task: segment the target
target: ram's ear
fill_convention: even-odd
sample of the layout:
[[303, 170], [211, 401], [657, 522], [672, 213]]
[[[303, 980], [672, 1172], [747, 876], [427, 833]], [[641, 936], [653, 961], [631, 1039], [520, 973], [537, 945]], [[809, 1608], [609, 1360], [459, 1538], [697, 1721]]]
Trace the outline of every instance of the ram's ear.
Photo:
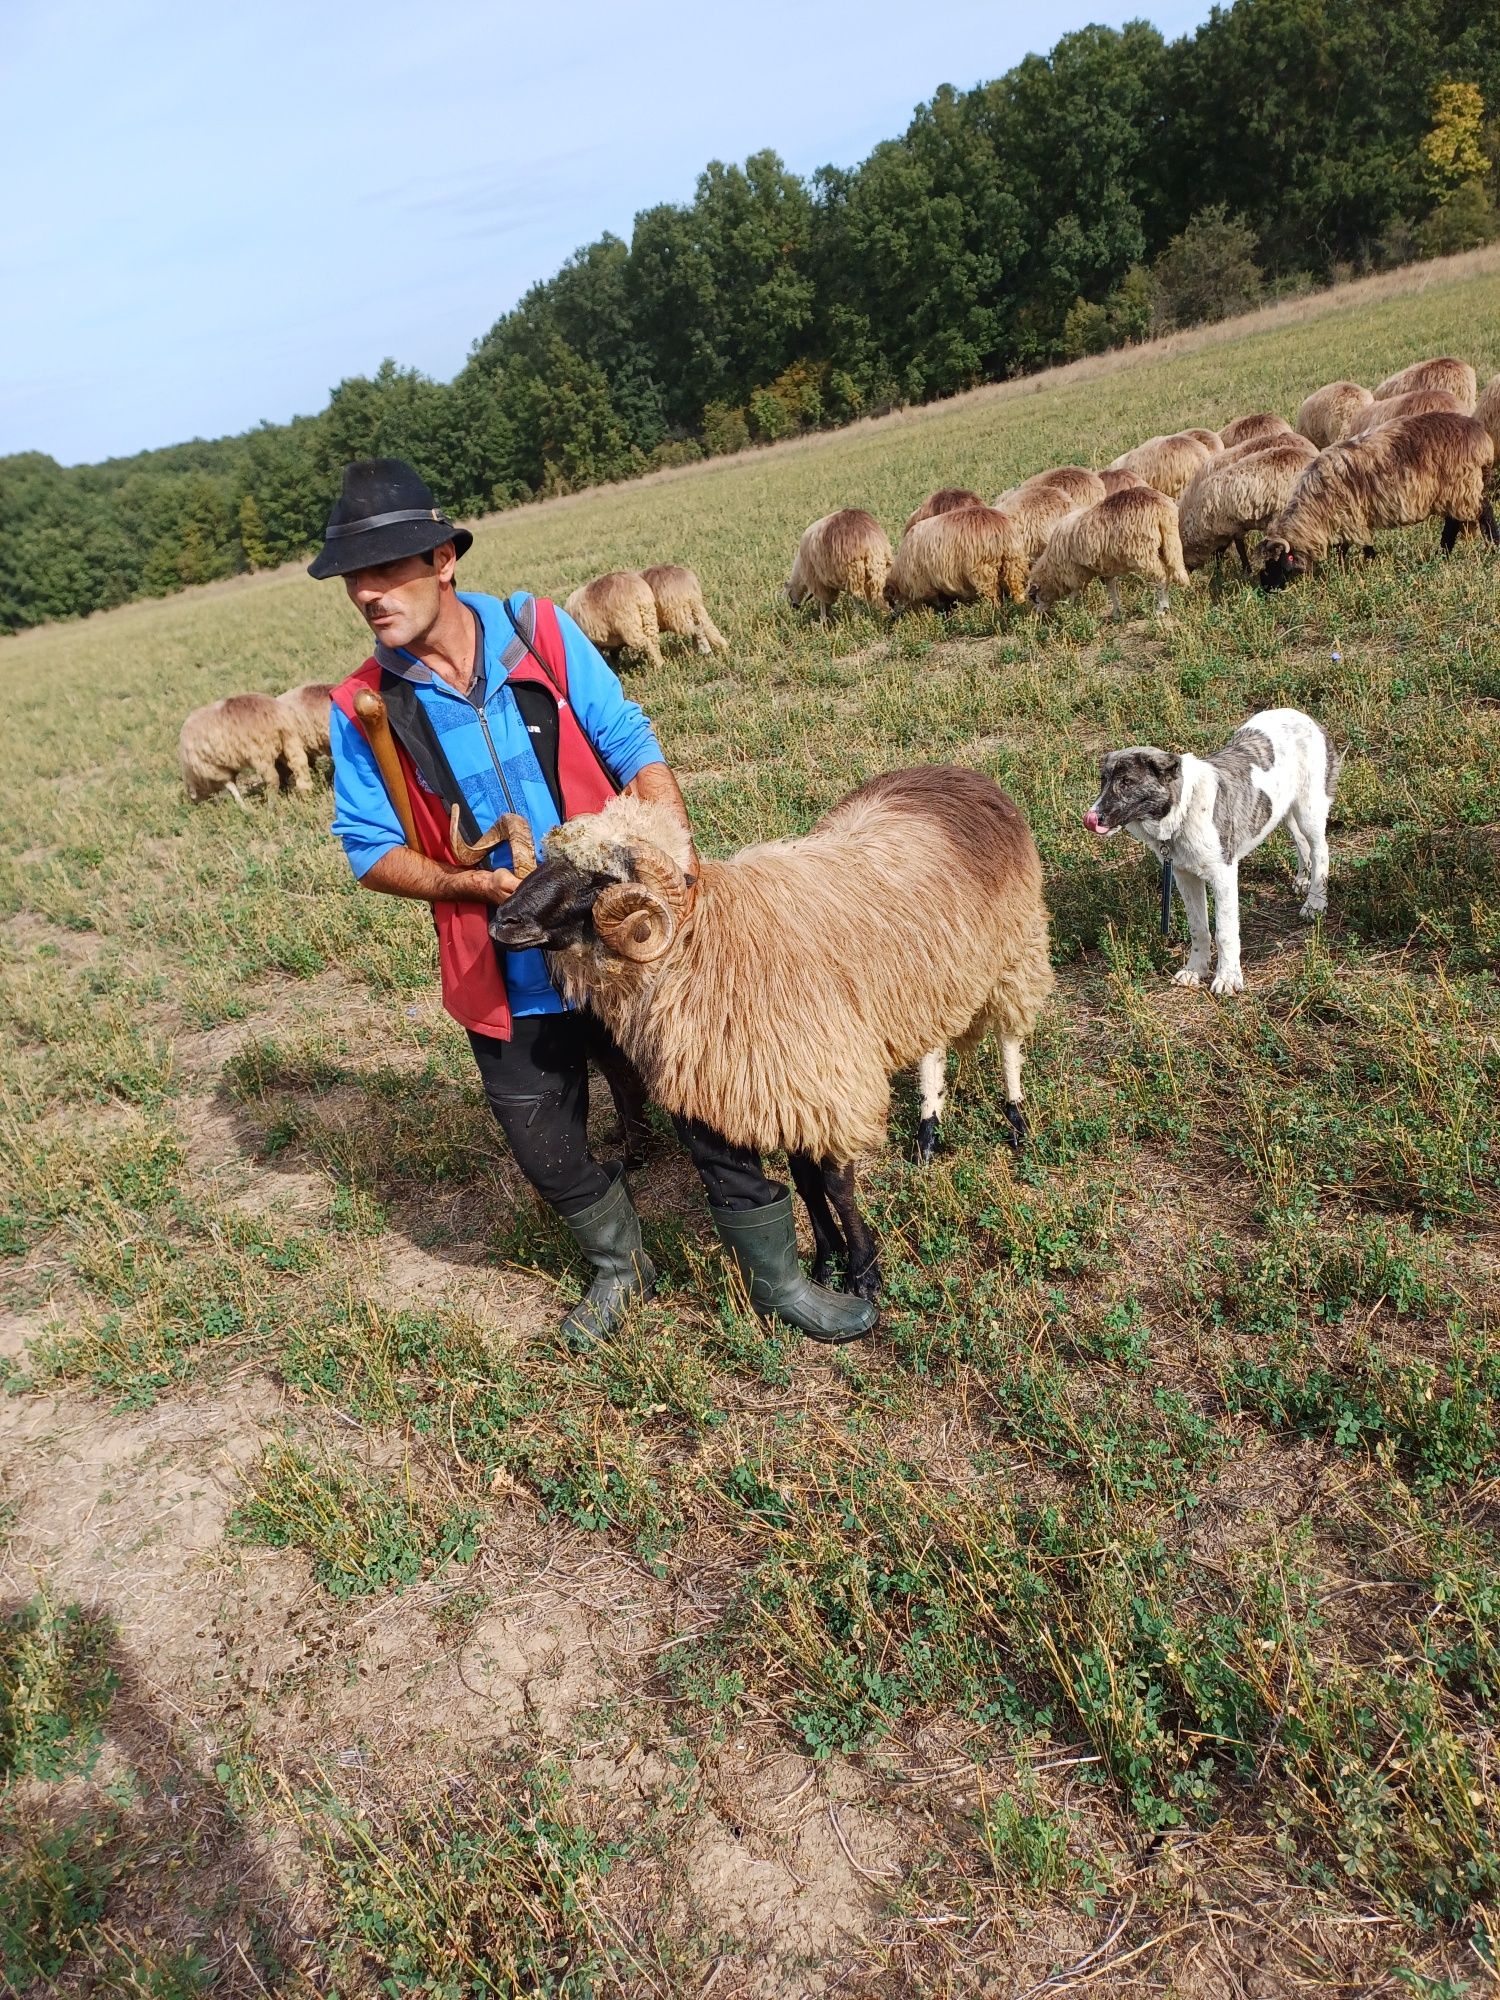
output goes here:
[[647, 964], [658, 960], [668, 949], [677, 930], [677, 918], [665, 899], [644, 883], [613, 884], [602, 891], [593, 905], [593, 921], [596, 932], [611, 953], [632, 963]]

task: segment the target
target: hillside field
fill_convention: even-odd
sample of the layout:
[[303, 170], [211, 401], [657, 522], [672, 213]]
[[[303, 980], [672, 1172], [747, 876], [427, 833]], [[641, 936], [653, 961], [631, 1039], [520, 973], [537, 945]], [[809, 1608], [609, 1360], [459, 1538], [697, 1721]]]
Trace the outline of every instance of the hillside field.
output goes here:
[[[1008, 1148], [997, 1050], [955, 1073], [938, 1163], [915, 1165], [912, 1080], [899, 1082], [889, 1144], [860, 1174], [888, 1276], [877, 1337], [836, 1353], [758, 1325], [727, 1281], [692, 1173], [666, 1128], [635, 1186], [662, 1290], [612, 1347], [573, 1356], [553, 1331], [580, 1273], [493, 1131], [462, 1035], [439, 1013], [426, 913], [358, 890], [328, 832], [329, 795], [189, 807], [175, 769], [182, 715], [220, 693], [341, 677], [365, 652], [342, 590], [286, 571], [0, 642], [7, 724], [0, 839], [0, 1379], [0, 1987], [31, 1994], [858, 1995], [1476, 1996], [1491, 1991], [1500, 1934], [1500, 1232], [1500, 567], [1477, 541], [1442, 559], [1434, 523], [1275, 597], [1202, 574], [1165, 624], [1105, 622], [1102, 593], [1042, 621], [1010, 607], [885, 620], [846, 605], [824, 630], [781, 596], [800, 529], [833, 506], [868, 505], [895, 532], [932, 486], [1001, 487], [1056, 461], [1102, 462], [1149, 433], [1296, 405], [1311, 387], [1449, 351], [1500, 369], [1500, 256], [1490, 253], [1028, 383], [482, 523], [461, 583], [555, 594], [610, 566], [690, 562], [732, 650], [626, 676], [654, 718], [709, 852], [800, 829], [866, 775], [911, 761], [962, 761], [994, 774], [1027, 811], [1046, 864], [1059, 988], [1028, 1054], [1029, 1151]], [[1305, 707], [1345, 749], [1327, 920], [1303, 926], [1281, 836], [1242, 871], [1246, 993], [1227, 1002], [1168, 983], [1185, 945], [1157, 937], [1155, 867], [1128, 838], [1103, 846], [1083, 828], [1102, 749], [1138, 741], [1212, 750], [1255, 708]], [[870, 920], [920, 921], [923, 882], [909, 881]]]

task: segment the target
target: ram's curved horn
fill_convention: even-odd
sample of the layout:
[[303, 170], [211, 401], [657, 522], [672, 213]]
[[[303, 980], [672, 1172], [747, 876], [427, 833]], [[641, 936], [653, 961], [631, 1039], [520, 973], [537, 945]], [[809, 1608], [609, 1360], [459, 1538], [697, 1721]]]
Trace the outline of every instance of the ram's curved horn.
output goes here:
[[460, 866], [475, 866], [497, 846], [508, 841], [512, 851], [512, 870], [519, 878], [531, 873], [537, 865], [534, 843], [528, 821], [518, 813], [503, 814], [476, 843], [468, 843], [460, 833], [462, 808], [456, 803], [450, 813], [450, 846]]
[[690, 882], [676, 863], [663, 849], [650, 842], [643, 841], [630, 847], [633, 880], [650, 890], [661, 899], [679, 923], [689, 913], [696, 898], [696, 881]]
[[650, 964], [668, 950], [678, 927], [677, 913], [663, 896], [641, 883], [613, 884], [602, 891], [592, 906], [595, 931], [612, 954], [633, 963]]

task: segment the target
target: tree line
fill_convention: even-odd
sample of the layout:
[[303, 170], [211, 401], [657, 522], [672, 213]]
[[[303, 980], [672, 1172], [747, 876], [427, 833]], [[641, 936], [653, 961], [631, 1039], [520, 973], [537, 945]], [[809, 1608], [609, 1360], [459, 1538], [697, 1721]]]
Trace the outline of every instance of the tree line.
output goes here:
[[581, 249], [485, 333], [450, 384], [386, 361], [375, 375], [341, 381], [318, 416], [66, 469], [40, 452], [0, 459], [0, 632], [296, 558], [314, 547], [348, 459], [387, 454], [414, 461], [452, 514], [476, 514], [958, 391], [1248, 306], [1262, 297], [1485, 241], [1495, 234], [1500, 92], [1500, 0], [1236, 0], [1172, 43], [1145, 22], [1084, 29], [968, 92], [944, 87], [860, 165], [795, 176], [772, 151], [705, 168], [691, 201], [642, 211], [628, 242], [609, 234]]

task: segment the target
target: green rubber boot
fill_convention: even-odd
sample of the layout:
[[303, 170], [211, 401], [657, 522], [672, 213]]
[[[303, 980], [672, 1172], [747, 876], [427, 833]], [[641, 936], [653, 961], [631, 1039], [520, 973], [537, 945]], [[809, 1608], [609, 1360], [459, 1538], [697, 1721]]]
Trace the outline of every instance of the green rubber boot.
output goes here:
[[879, 1308], [871, 1301], [829, 1289], [813, 1282], [802, 1269], [797, 1249], [791, 1196], [787, 1195], [768, 1205], [740, 1212], [710, 1207], [710, 1214], [724, 1247], [731, 1253], [744, 1279], [753, 1306], [759, 1313], [772, 1313], [811, 1338], [830, 1344], [841, 1344], [867, 1335], [876, 1323]]
[[597, 1273], [586, 1294], [561, 1322], [561, 1332], [575, 1347], [587, 1347], [609, 1338], [621, 1325], [629, 1306], [654, 1294], [656, 1272], [642, 1247], [640, 1223], [622, 1174], [600, 1200], [575, 1216], [561, 1218]]

